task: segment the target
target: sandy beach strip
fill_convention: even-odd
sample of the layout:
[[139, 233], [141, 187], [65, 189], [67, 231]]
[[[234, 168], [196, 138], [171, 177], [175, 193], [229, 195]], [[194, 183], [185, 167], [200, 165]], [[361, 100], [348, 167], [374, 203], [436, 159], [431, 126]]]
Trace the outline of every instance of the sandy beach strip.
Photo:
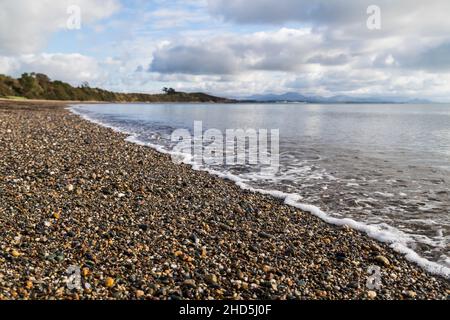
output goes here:
[[[428, 274], [386, 246], [354, 230], [328, 225], [310, 214], [302, 212], [268, 196], [241, 190], [234, 184], [202, 172], [195, 172], [188, 165], [175, 165], [169, 157], [149, 148], [125, 142], [125, 136], [83, 120], [65, 109], [62, 103], [0, 101], [0, 299], [447, 299], [449, 292], [448, 281]], [[372, 267], [381, 267], [381, 287], [377, 289], [367, 285]]]

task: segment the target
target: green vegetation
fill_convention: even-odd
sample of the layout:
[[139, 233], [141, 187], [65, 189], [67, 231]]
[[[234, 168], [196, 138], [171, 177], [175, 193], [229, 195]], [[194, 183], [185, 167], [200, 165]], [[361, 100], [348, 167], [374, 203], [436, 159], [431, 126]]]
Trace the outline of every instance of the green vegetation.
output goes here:
[[171, 88], [163, 88], [163, 94], [120, 93], [112, 92], [97, 88], [91, 88], [88, 83], [84, 83], [78, 87], [74, 87], [67, 83], [60, 81], [52, 81], [47, 75], [36, 73], [24, 73], [21, 77], [17, 79], [4, 75], [0, 75], [0, 97], [6, 98], [21, 99], [55, 100], [74, 101], [91, 101], [114, 102], [215, 102], [224, 103], [233, 101], [223, 98], [216, 97], [202, 93], [188, 93], [178, 92]]
[[24, 97], [14, 96], [7, 96], [6, 99], [13, 100], [28, 100], [28, 99]]

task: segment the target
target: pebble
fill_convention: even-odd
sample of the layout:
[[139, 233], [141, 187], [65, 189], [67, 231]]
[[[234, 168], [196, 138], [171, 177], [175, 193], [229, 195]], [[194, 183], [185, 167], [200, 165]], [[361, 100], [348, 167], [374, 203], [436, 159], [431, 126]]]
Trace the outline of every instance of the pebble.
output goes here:
[[109, 277], [108, 276], [105, 280], [105, 285], [107, 288], [111, 288], [114, 287], [115, 283], [115, 280], [113, 278]]
[[30, 281], [27, 281], [25, 287], [29, 290], [31, 290], [33, 287], [34, 286], [32, 281], [28, 280]]
[[217, 285], [218, 284], [218, 280], [216, 275], [212, 274], [210, 274], [205, 276], [205, 281], [209, 284], [213, 285]]
[[141, 290], [137, 290], [136, 293], [136, 298], [139, 299], [145, 296], [145, 292]]
[[266, 273], [268, 273], [272, 271], [273, 270], [270, 266], [266, 265], [263, 266], [263, 271]]
[[194, 288], [196, 287], [196, 283], [195, 280], [189, 279], [187, 281], [186, 279], [183, 283], [184, 286]]
[[14, 250], [11, 251], [11, 255], [16, 258], [20, 256], [20, 255], [19, 251], [18, 251], [14, 249]]
[[417, 293], [411, 290], [407, 290], [409, 291], [404, 291], [403, 294], [405, 297], [412, 299], [415, 299], [417, 297]]
[[378, 255], [375, 259], [376, 262], [380, 264], [381, 264], [386, 267], [390, 266], [390, 261], [385, 257], [381, 255]]
[[270, 239], [274, 237], [272, 235], [265, 232], [259, 232], [258, 235], [262, 238]]
[[59, 212], [54, 212], [53, 214], [53, 218], [57, 219], [57, 220], [61, 218], [61, 213]]
[[368, 291], [367, 293], [367, 297], [370, 299], [375, 299], [377, 297], [377, 293], [374, 291]]
[[[61, 108], [47, 105], [23, 110], [17, 105], [5, 112], [5, 102], [0, 101], [0, 121], [15, 127], [13, 135], [5, 135], [0, 125], [0, 172], [5, 173], [0, 179], [0, 218], [1, 224], [0, 251], [0, 297], [10, 299], [144, 299], [232, 299], [255, 300], [278, 299], [334, 299], [377, 298], [376, 294], [366, 291], [367, 268], [374, 262], [383, 266], [387, 265], [384, 259], [373, 260], [377, 256], [389, 257], [390, 272], [383, 273], [383, 290], [378, 298], [403, 299], [414, 296], [404, 290], [416, 292], [415, 299], [447, 299], [448, 287], [446, 280], [431, 276], [390, 249], [349, 228], [337, 228], [268, 196], [240, 189], [234, 184], [205, 173], [191, 170], [189, 166], [173, 164], [170, 158], [146, 147], [126, 142], [124, 135], [85, 121]], [[64, 280], [68, 266], [81, 268], [83, 290], [74, 292], [65, 288]], [[88, 135], [89, 144], [81, 143]]]
[[84, 267], [81, 271], [82, 276], [84, 277], [88, 277], [90, 274], [90, 269], [86, 267]]

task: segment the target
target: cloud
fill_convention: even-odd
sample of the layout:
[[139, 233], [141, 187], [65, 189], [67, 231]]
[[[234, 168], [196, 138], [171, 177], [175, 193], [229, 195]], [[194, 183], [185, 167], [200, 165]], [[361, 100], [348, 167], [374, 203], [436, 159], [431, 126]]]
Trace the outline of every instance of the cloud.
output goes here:
[[331, 66], [342, 65], [348, 63], [350, 59], [348, 55], [344, 54], [327, 55], [321, 54], [319, 54], [312, 57], [307, 61], [308, 63], [324, 65]]
[[161, 48], [154, 53], [153, 61], [150, 67], [150, 71], [164, 73], [197, 74], [214, 74], [218, 75], [235, 74], [253, 70], [276, 71], [292, 71], [301, 69], [314, 47], [318, 47], [321, 42], [320, 37], [314, 35], [308, 30], [300, 30], [284, 28], [274, 32], [261, 32], [240, 36], [229, 35], [221, 36], [215, 36], [199, 41], [194, 40], [188, 41], [184, 44], [169, 45]]
[[44, 54], [32, 54], [22, 55], [12, 58], [0, 57], [0, 73], [3, 73], [18, 76], [25, 72], [30, 72], [45, 73], [52, 79], [65, 81], [78, 86], [82, 81], [93, 81], [98, 80], [102, 73], [99, 63], [95, 59], [79, 54]]
[[208, 0], [209, 10], [212, 15], [219, 16], [225, 20], [241, 24], [273, 24], [280, 25], [292, 22], [296, 22], [320, 28], [339, 29], [334, 31], [352, 28], [361, 30], [353, 30], [352, 34], [360, 32], [367, 32], [366, 24], [368, 16], [367, 11], [368, 7], [374, 4], [381, 8], [383, 29], [391, 34], [403, 34], [414, 31], [424, 34], [445, 34], [450, 26], [450, 22], [447, 15], [450, 10], [450, 2], [446, 0], [425, 1], [421, 0], [400, 0], [396, 1], [386, 0], [375, 1], [369, 0], [258, 0], [251, 1], [239, 0]]
[[187, 45], [185, 46], [176, 46], [162, 49], [156, 52], [152, 63], [150, 67], [150, 71], [155, 72], [171, 74], [175, 73], [188, 74], [228, 74], [236, 72], [238, 69], [238, 63], [235, 59], [233, 52], [229, 48], [225, 47], [220, 48], [216, 47], [208, 47], [201, 45]]
[[[450, 10], [450, 1], [438, 0], [427, 1], [419, 0], [402, 1], [378, 0], [246, 0], [155, 0], [150, 3], [139, 0], [42, 0], [38, 1], [18, 0], [0, 0], [0, 72], [14, 75], [34, 71], [48, 73], [52, 78], [77, 83], [88, 80], [93, 85], [120, 91], [157, 92], [163, 85], [189, 91], [203, 91], [229, 96], [268, 92], [280, 93], [293, 90], [306, 94], [332, 95], [337, 94], [363, 95], [376, 94], [392, 94], [450, 98], [450, 19], [446, 18]], [[65, 29], [67, 17], [66, 9], [69, 4], [80, 4], [84, 29], [69, 38], [76, 42], [70, 43], [58, 35], [46, 46], [52, 36]], [[381, 6], [382, 30], [369, 30], [366, 26], [368, 5]], [[102, 30], [102, 35], [96, 35], [92, 30]], [[128, 5], [120, 8], [120, 1]]]
[[20, 65], [16, 58], [0, 56], [0, 74], [11, 74], [20, 67]]
[[252, 1], [232, 0], [208, 0], [210, 12], [214, 15], [219, 16], [229, 21], [246, 24], [252, 23], [257, 24], [281, 24], [294, 21], [299, 22], [308, 22], [317, 25], [341, 23], [350, 19], [357, 9], [365, 14], [367, 6], [363, 3], [366, 1], [320, 0], [256, 0]]
[[445, 42], [441, 44], [425, 50], [409, 61], [408, 62], [407, 67], [424, 69], [429, 71], [434, 72], [450, 71], [450, 42]]
[[153, 11], [149, 16], [150, 18], [149, 22], [153, 23], [153, 26], [157, 29], [174, 29], [172, 28], [187, 26], [204, 22], [205, 22], [210, 18], [202, 14], [197, 11], [193, 11], [185, 10], [177, 8], [165, 8]]
[[17, 54], [34, 53], [38, 51], [44, 46], [51, 35], [55, 32], [65, 29], [70, 16], [67, 12], [67, 8], [72, 5], [78, 5], [81, 9], [82, 24], [91, 24], [104, 18], [108, 17], [118, 10], [119, 6], [117, 0], [41, 0], [37, 1], [21, 0], [2, 0], [0, 3], [0, 54], [9, 55]]

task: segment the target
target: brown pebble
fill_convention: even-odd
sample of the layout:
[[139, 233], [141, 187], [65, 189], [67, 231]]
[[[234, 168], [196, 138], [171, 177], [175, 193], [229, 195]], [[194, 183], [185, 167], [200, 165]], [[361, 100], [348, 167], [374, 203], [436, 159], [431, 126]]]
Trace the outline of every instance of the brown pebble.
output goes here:
[[137, 290], [136, 293], [136, 298], [140, 299], [141, 298], [145, 295], [144, 291], [140, 290]]
[[20, 256], [20, 253], [16, 250], [12, 250], [11, 253], [12, 256], [16, 258]]
[[215, 285], [219, 282], [218, 281], [217, 276], [213, 274], [210, 274], [205, 277], [205, 280], [208, 284]]
[[105, 280], [105, 286], [109, 288], [112, 288], [115, 284], [115, 280], [113, 278], [109, 277], [108, 276]]
[[29, 281], [26, 282], [26, 286], [25, 287], [29, 290], [31, 290], [33, 287], [33, 282], [29, 280]]
[[385, 257], [381, 255], [380, 255], [375, 258], [375, 261], [387, 267], [390, 266], [390, 261]]

